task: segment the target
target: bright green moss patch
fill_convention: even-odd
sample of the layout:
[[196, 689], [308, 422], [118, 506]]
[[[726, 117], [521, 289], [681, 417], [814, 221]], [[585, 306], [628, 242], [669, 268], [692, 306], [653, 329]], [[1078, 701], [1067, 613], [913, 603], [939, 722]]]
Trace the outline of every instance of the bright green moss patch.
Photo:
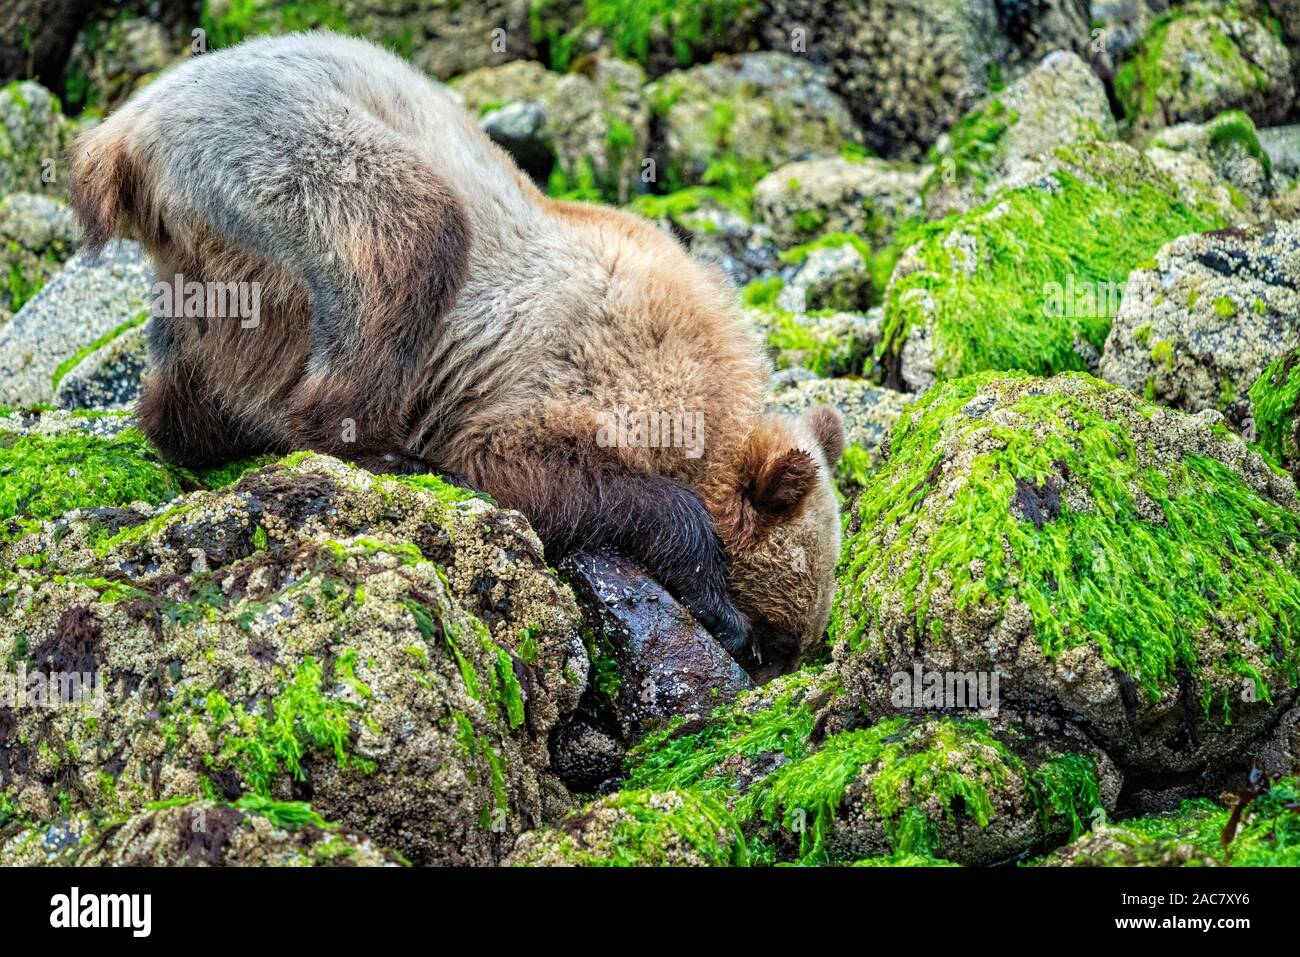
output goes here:
[[1272, 172], [1271, 159], [1259, 140], [1254, 122], [1248, 114], [1239, 110], [1232, 110], [1220, 114], [1207, 124], [1211, 149], [1217, 151], [1223, 151], [1235, 146], [1240, 148], [1262, 165], [1267, 176], [1271, 178]]
[[1234, 827], [1231, 810], [1204, 798], [1183, 801], [1176, 810], [1113, 824], [1035, 863], [1104, 866], [1215, 864], [1235, 866], [1300, 867], [1300, 781], [1294, 776], [1273, 781], [1268, 790], [1246, 801]]
[[1103, 310], [1079, 316], [1074, 309], [1054, 308], [1053, 293], [1072, 279], [1075, 288], [1109, 288], [1099, 284], [1124, 284], [1131, 269], [1176, 236], [1222, 226], [1213, 212], [1191, 209], [1180, 200], [1174, 184], [1136, 152], [1117, 144], [1098, 143], [1060, 148], [1056, 156], [1063, 166], [1048, 176], [1053, 188], [1032, 185], [1002, 190], [978, 208], [919, 228], [911, 237], [921, 243], [915, 254], [922, 268], [896, 281], [886, 300], [882, 354], [897, 357], [913, 328], [929, 328], [936, 374], [942, 379], [987, 369], [1020, 369], [1041, 374], [1083, 369], [1086, 362], [1075, 346], [1080, 339], [1101, 351], [1113, 318]]
[[703, 793], [723, 793], [735, 783], [720, 766], [729, 758], [779, 753], [790, 759], [804, 755], [814, 718], [811, 707], [803, 700], [816, 676], [814, 671], [806, 670], [798, 675], [785, 678], [781, 689], [773, 700], [761, 709], [748, 710], [745, 698], [716, 710], [702, 731], [680, 734], [680, 720], [648, 736], [628, 754], [626, 787], [659, 790], [691, 789]]
[[195, 473], [198, 480], [206, 489], [219, 490], [234, 484], [247, 473], [276, 463], [282, 458], [274, 453], [243, 458], [215, 467], [199, 470]]
[[1250, 393], [1258, 446], [1275, 462], [1295, 470], [1300, 464], [1300, 377], [1300, 350], [1293, 349], [1273, 362], [1251, 388]]
[[210, 691], [203, 702], [210, 730], [220, 736], [220, 752], [210, 760], [215, 770], [233, 766], [251, 792], [269, 798], [273, 783], [284, 773], [301, 782], [305, 776], [301, 761], [310, 749], [332, 754], [339, 767], [372, 774], [374, 763], [350, 754], [350, 722], [357, 709], [354, 704], [322, 694], [323, 669], [312, 659], [305, 659], [292, 677], [282, 682], [279, 692], [260, 709], [246, 710], [240, 703], [231, 704], [220, 692]]
[[1000, 144], [1004, 133], [1019, 120], [1017, 112], [997, 99], [991, 99], [958, 121], [949, 132], [949, 150], [943, 154], [932, 148], [929, 160], [936, 168], [921, 189], [924, 198], [940, 185], [973, 185], [982, 186], [988, 183], [1001, 163], [1006, 149]]
[[649, 219], [660, 219], [689, 220], [689, 214], [712, 205], [721, 206], [748, 219], [750, 210], [747, 196], [714, 186], [692, 186], [663, 195], [649, 194], [637, 196], [630, 205], [631, 211]]
[[[1010, 600], [1026, 606], [1047, 658], [1086, 643], [1155, 698], [1183, 667], [1223, 695], [1213, 703], [1229, 721], [1230, 705], [1243, 680], [1251, 680], [1266, 701], [1262, 670], [1293, 686], [1300, 668], [1300, 571], [1293, 558], [1300, 545], [1300, 513], [1258, 491], [1213, 454], [1231, 458], [1230, 438], [1208, 431], [1181, 455], [1156, 446], [1148, 423], [1157, 409], [1126, 392], [1077, 373], [1045, 382], [1027, 376], [984, 373], [938, 385], [905, 412], [893, 434], [890, 457], [857, 504], [860, 530], [846, 542], [845, 569], [831, 636], [857, 649], [882, 641], [883, 629], [901, 629], [895, 598], [915, 642], [945, 640], [944, 621], [933, 613], [932, 599], [940, 588], [954, 609], [991, 608], [1004, 612]], [[1216, 649], [1203, 661], [1198, 649]]]
[[786, 764], [764, 779], [742, 800], [738, 815], [745, 819], [751, 812], [771, 824], [800, 835], [800, 859], [808, 864], [827, 862], [827, 840], [849, 787], [865, 770], [869, 777], [867, 799], [895, 854], [932, 860], [939, 844], [938, 815], [952, 824], [960, 811], [984, 829], [996, 815], [993, 791], [1008, 785], [1012, 777], [1021, 781], [1045, 817], [1064, 816], [1071, 822], [1071, 837], [1083, 831], [1082, 817], [1101, 804], [1092, 760], [1079, 755], [1061, 755], [1032, 772], [981, 720], [936, 719], [923, 721], [902, 717], [883, 720], [869, 728], [832, 735], [814, 754]]
[[621, 867], [638, 866], [726, 866], [747, 864], [745, 841], [731, 815], [715, 799], [687, 792], [659, 792], [640, 789], [620, 791], [573, 812], [557, 828], [530, 834], [516, 851], [516, 862], [524, 865]]
[[64, 434], [18, 436], [13, 433], [0, 433], [0, 518], [43, 519], [57, 517], [74, 508], [122, 506], [138, 501], [156, 505], [180, 495], [183, 473], [164, 464], [141, 433], [128, 428], [108, 439], [72, 431]]

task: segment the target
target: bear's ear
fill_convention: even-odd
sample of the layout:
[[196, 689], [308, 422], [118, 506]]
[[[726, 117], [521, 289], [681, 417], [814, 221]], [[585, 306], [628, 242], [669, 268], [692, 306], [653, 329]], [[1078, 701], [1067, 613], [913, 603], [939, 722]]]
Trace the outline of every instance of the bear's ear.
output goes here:
[[762, 539], [773, 526], [793, 513], [804, 500], [816, 483], [819, 465], [807, 451], [790, 447], [777, 451], [763, 441], [751, 441], [741, 462], [736, 495], [730, 515], [721, 529], [724, 546], [731, 552], [742, 551]]
[[804, 413], [803, 420], [806, 426], [818, 441], [829, 466], [835, 466], [842, 456], [845, 445], [844, 427], [840, 413], [833, 406], [824, 405], [815, 407]]

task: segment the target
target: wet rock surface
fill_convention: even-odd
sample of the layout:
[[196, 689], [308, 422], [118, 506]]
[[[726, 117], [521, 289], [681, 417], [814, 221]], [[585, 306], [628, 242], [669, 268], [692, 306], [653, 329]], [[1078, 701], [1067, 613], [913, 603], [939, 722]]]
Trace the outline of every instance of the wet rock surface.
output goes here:
[[703, 715], [753, 685], [747, 673], [670, 594], [627, 560], [608, 551], [567, 559], [561, 569], [572, 585], [589, 623], [599, 630], [618, 667], [618, 690], [610, 702], [621, 732], [631, 740], [675, 716]]

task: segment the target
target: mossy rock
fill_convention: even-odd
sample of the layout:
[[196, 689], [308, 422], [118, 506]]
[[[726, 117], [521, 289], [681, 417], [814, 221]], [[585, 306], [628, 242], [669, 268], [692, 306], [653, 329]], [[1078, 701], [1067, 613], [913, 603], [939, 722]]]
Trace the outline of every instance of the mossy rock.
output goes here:
[[703, 721], [672, 726], [647, 738], [629, 754], [627, 788], [690, 792], [724, 802], [746, 836], [749, 863], [848, 863], [867, 857], [935, 864], [947, 860], [971, 864], [1004, 860], [1078, 835], [1100, 806], [1114, 806], [1120, 780], [1103, 755], [1083, 743], [1063, 747], [1055, 737], [980, 718], [930, 718], [915, 712], [897, 715], [862, 728], [861, 715], [844, 723], [837, 707], [844, 697], [837, 670], [805, 669], [741, 696]]
[[78, 228], [72, 211], [63, 203], [49, 196], [25, 193], [0, 197], [0, 327], [8, 322], [23, 305], [38, 293], [70, 257], [78, 242]]
[[849, 515], [840, 591], [831, 627], [835, 661], [849, 694], [841, 708], [882, 712], [895, 675], [919, 667], [927, 671], [999, 674], [1002, 713], [1057, 715], [1084, 728], [1126, 774], [1151, 775], [1236, 767], [1294, 702], [1300, 669], [1300, 643], [1295, 628], [1300, 602], [1300, 502], [1294, 485], [1220, 424], [1160, 408], [1084, 374], [1066, 374], [1045, 380], [1021, 374], [986, 373], [938, 385], [908, 409], [895, 430], [888, 459]]
[[[1019, 726], [969, 718], [899, 716], [829, 736], [804, 757], [786, 763], [756, 784], [741, 802], [740, 818], [753, 817], [759, 836], [776, 848], [777, 859], [792, 857], [806, 863], [844, 863], [872, 857], [911, 857], [937, 863], [987, 864], [1005, 861], [1081, 834], [1104, 807], [1096, 759], [1032, 735]], [[1118, 787], [1111, 787], [1106, 798], [1113, 804]]]
[[0, 543], [11, 541], [49, 520], [78, 508], [88, 510], [121, 508], [136, 503], [156, 505], [177, 497], [193, 476], [164, 462], [127, 416], [120, 414], [11, 412], [0, 417]]
[[1282, 41], [1265, 22], [1235, 3], [1192, 3], [1175, 9], [1157, 19], [1136, 51], [1117, 71], [1114, 83], [1116, 97], [1139, 134], [1184, 121], [1202, 122], [1225, 110], [1242, 109], [1264, 126], [1282, 120], [1290, 109], [1295, 92], [1289, 54]]
[[[806, 369], [818, 376], [835, 377], [840, 376], [873, 375], [876, 371], [875, 353], [879, 344], [881, 320], [877, 309], [867, 313], [820, 311], [799, 314], [767, 305], [745, 310], [745, 318], [762, 336], [777, 369]], [[750, 288], [761, 295], [761, 286], [779, 291], [785, 286], [779, 279], [775, 285], [760, 279]]]
[[508, 851], [515, 835], [540, 823], [547, 733], [577, 703], [588, 669], [572, 595], [548, 572], [537, 539], [520, 517], [431, 477], [380, 478], [322, 456], [302, 455], [250, 472], [218, 491], [190, 493], [153, 513], [146, 507], [74, 510], [5, 548], [0, 656], [31, 673], [95, 674], [97, 695], [75, 707], [14, 709], [0, 733], [9, 773], [1, 800], [8, 816], [42, 823], [78, 810], [130, 814], [158, 801], [197, 794], [230, 801], [249, 793], [283, 802], [309, 794], [320, 815], [354, 826], [416, 862], [491, 863]]
[[[110, 11], [103, 11], [86, 22], [77, 34], [64, 74], [65, 103], [70, 115], [89, 111], [90, 115], [105, 115], [116, 109], [156, 74], [184, 55], [191, 43], [190, 24], [172, 22], [167, 25], [146, 15], [138, 16], [131, 3]], [[161, 16], [173, 21], [171, 10]]]
[[927, 213], [932, 219], [971, 208], [996, 189], [1019, 162], [1078, 141], [1110, 140], [1116, 137], [1116, 127], [1103, 84], [1087, 63], [1074, 53], [1058, 50], [1045, 58], [1034, 69], [966, 114], [938, 143], [928, 159], [934, 169], [922, 187]]
[[585, 72], [564, 74], [556, 83], [546, 104], [544, 131], [555, 152], [555, 164], [548, 186], [549, 194], [559, 198], [625, 204], [637, 193], [649, 135], [649, 108], [643, 92], [645, 74], [637, 64], [609, 58], [599, 58]]
[[1131, 273], [1099, 367], [1100, 376], [1161, 403], [1190, 412], [1217, 410], [1236, 431], [1242, 431], [1252, 417], [1251, 388], [1274, 358], [1300, 344], [1300, 223], [1279, 222], [1264, 226], [1183, 236], [1161, 249], [1149, 266]]
[[1208, 799], [1185, 800], [1176, 810], [1103, 826], [1035, 862], [1039, 866], [1093, 867], [1098, 866], [1239, 866], [1300, 867], [1300, 816], [1295, 810], [1300, 799], [1300, 782], [1294, 776], [1274, 781], [1266, 792], [1247, 801], [1235, 828], [1230, 825], [1232, 811]]
[[1249, 395], [1253, 410], [1253, 425], [1259, 447], [1276, 462], [1291, 472], [1300, 482], [1300, 348], [1293, 348], [1270, 364], [1250, 390]]
[[1200, 160], [1211, 174], [1197, 186], [1204, 192], [1217, 188], [1226, 192], [1232, 208], [1227, 217], [1234, 223], [1251, 223], [1268, 216], [1268, 201], [1275, 187], [1272, 159], [1262, 144], [1258, 130], [1249, 115], [1239, 109], [1222, 113], [1205, 123], [1182, 123], [1162, 129], [1151, 138], [1145, 154], [1177, 178], [1173, 164], [1162, 155], [1172, 153]]
[[705, 183], [750, 187], [774, 168], [798, 159], [837, 156], [843, 146], [860, 143], [861, 137], [846, 105], [828, 89], [826, 76], [798, 55], [772, 51], [744, 54], [668, 74], [647, 87], [646, 94], [662, 127], [665, 168], [662, 178], [669, 190]]
[[755, 218], [769, 227], [780, 246], [791, 247], [811, 242], [827, 234], [855, 234], [874, 251], [887, 245], [900, 225], [918, 218], [921, 212], [919, 193], [929, 168], [869, 157], [842, 156], [789, 163], [771, 172], [756, 184], [752, 193]]
[[447, 79], [479, 67], [496, 65], [537, 53], [530, 23], [530, 0], [407, 0], [399, 5], [382, 0], [203, 0], [200, 22], [212, 47], [225, 47], [255, 36], [323, 28], [370, 39], [411, 60], [413, 64], [440, 79]]
[[340, 867], [404, 866], [402, 856], [376, 846], [368, 837], [353, 829], [327, 822], [305, 802], [279, 802], [251, 795], [232, 803], [184, 797], [161, 803], [129, 816], [82, 814], [53, 825], [24, 828], [0, 843], [0, 866], [127, 867], [221, 866]]
[[1106, 309], [1077, 307], [1064, 301], [1063, 290], [1122, 288], [1131, 269], [1151, 258], [1167, 241], [1186, 233], [1216, 228], [1224, 224], [1214, 209], [1187, 205], [1174, 182], [1132, 148], [1120, 143], [1097, 142], [1062, 147], [1024, 179], [1025, 185], [1003, 188], [982, 206], [922, 227], [909, 238], [916, 241], [896, 263], [885, 300], [883, 352], [894, 376], [910, 391], [921, 391], [937, 380], [989, 369], [1020, 369], [1038, 374], [1095, 368], [1114, 314]]
[[21, 81], [0, 87], [0, 195], [17, 192], [27, 192], [59, 195], [65, 191], [66, 179], [62, 169], [64, 154], [70, 134], [59, 100], [48, 89], [33, 81]]
[[761, 5], [760, 0], [533, 0], [530, 9], [533, 39], [545, 43], [553, 69], [565, 71], [585, 54], [604, 49], [623, 59], [635, 60], [654, 76], [712, 58], [717, 53], [738, 52], [750, 46], [757, 31], [757, 18]]
[[916, 161], [954, 123], [986, 95], [1009, 48], [999, 29], [996, 0], [871, 0], [867, 2], [827, 3], [823, 0], [768, 0], [762, 38], [771, 49], [790, 50], [800, 39], [830, 67], [832, 89], [844, 99], [867, 137], [867, 145], [876, 155]]
[[520, 866], [726, 866], [745, 863], [745, 843], [738, 827], [725, 808], [709, 797], [678, 791], [625, 790], [597, 800], [569, 814], [558, 826], [524, 834], [505, 863]]

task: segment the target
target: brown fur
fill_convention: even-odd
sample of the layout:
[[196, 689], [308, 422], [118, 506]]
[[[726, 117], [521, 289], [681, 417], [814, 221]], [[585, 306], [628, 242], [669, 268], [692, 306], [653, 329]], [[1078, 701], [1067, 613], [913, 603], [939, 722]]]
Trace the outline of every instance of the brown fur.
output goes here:
[[[166, 279], [261, 283], [261, 322], [254, 331], [220, 320], [154, 317], [150, 330], [154, 366], [139, 408], [141, 425], [170, 458], [198, 466], [260, 449], [312, 448], [349, 458], [375, 470], [442, 470], [485, 490], [531, 519], [553, 560], [571, 549], [613, 546], [639, 561], [754, 669], [781, 670], [824, 630], [833, 586], [839, 521], [829, 473], [844, 446], [837, 413], [820, 409], [795, 422], [760, 415], [769, 365], [724, 282], [651, 224], [614, 210], [544, 198], [458, 108], [393, 57], [356, 41], [318, 34], [259, 41], [201, 58], [165, 75], [73, 146], [73, 197], [93, 249], [116, 229], [141, 239]], [[671, 447], [602, 446], [597, 440], [604, 415], [618, 407], [705, 415], [704, 443], [697, 458]], [[239, 115], [243, 89], [253, 88], [267, 117]], [[191, 114], [217, 128], [189, 134], [183, 120]], [[355, 423], [355, 441], [346, 440], [343, 422]]]

